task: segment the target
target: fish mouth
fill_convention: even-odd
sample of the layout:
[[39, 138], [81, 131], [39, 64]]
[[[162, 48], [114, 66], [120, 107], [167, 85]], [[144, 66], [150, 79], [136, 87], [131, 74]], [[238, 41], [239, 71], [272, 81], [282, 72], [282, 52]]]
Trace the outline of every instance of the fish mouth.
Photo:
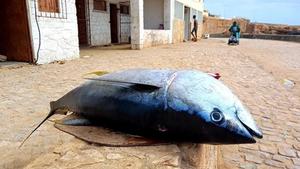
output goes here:
[[243, 111], [237, 111], [236, 114], [238, 118], [238, 119], [242, 125], [244, 129], [242, 129], [245, 136], [247, 136], [250, 140], [254, 140], [254, 144], [256, 142], [254, 138], [255, 137], [259, 139], [262, 139], [263, 137], [263, 135], [261, 131], [256, 124], [253, 118], [249, 112], [245, 110]]
[[255, 134], [245, 125], [239, 120], [237, 118], [237, 121], [228, 121], [227, 126], [232, 133], [233, 135], [233, 140], [231, 144], [249, 144], [256, 143], [255, 136]]
[[255, 137], [261, 139], [263, 138], [263, 135], [261, 131], [260, 130], [254, 131], [256, 130], [253, 130], [241, 121], [242, 124], [250, 135], [253, 137]]
[[234, 133], [237, 145], [238, 144], [251, 144], [256, 143], [256, 138], [260, 139], [263, 138], [263, 135], [259, 128], [257, 127], [255, 122], [252, 117], [248, 111], [246, 111], [241, 113], [237, 112], [236, 111], [236, 116], [235, 120], [228, 121], [227, 123], [227, 127]]

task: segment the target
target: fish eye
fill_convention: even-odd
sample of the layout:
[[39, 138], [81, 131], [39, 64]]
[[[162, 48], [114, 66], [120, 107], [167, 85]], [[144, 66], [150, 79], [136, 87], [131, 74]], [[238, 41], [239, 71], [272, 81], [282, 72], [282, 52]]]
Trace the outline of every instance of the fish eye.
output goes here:
[[222, 113], [217, 109], [213, 109], [215, 110], [211, 113], [211, 120], [216, 123], [221, 123], [223, 121], [224, 117]]

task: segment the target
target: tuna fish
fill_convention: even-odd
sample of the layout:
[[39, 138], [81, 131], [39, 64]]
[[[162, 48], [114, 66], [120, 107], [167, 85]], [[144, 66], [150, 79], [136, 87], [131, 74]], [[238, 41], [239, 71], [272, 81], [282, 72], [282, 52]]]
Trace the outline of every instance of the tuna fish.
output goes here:
[[65, 124], [72, 125], [85, 125], [90, 124], [103, 126], [129, 133], [151, 138], [174, 141], [213, 144], [231, 144], [256, 143], [254, 137], [261, 138], [263, 137], [262, 133], [256, 124], [250, 113], [237, 97], [220, 81], [205, 73], [194, 70], [162, 70], [140, 69], [132, 69], [108, 74], [91, 79], [68, 93], [56, 101], [50, 103], [51, 110], [47, 117], [36, 127], [24, 141], [28, 139], [33, 132], [44, 123], [47, 119], [61, 110], [71, 111], [81, 115], [86, 120], [70, 121], [66, 121]]

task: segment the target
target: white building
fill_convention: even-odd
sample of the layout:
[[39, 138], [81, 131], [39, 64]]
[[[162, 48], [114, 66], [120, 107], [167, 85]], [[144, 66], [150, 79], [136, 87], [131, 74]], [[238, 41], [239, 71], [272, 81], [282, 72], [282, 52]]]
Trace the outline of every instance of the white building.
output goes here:
[[199, 24], [199, 34], [201, 34], [202, 26], [203, 0], [11, 0], [9, 1], [0, 1], [0, 18], [3, 18], [0, 24], [0, 54], [8, 56], [8, 60], [43, 63], [48, 63], [57, 60], [71, 59], [79, 57], [79, 46], [95, 46], [108, 45], [114, 43], [131, 43], [132, 49], [141, 49], [145, 47], [163, 44], [181, 42], [185, 39], [190, 39], [190, 33], [192, 22], [192, 16], [196, 14]]

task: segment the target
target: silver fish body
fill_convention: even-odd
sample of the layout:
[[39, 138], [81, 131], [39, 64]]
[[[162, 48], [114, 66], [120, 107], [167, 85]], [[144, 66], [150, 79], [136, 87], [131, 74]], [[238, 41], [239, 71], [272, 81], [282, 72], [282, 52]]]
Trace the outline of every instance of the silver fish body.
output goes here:
[[125, 71], [104, 75], [90, 81], [73, 90], [54, 103], [53, 109], [58, 109], [64, 107], [74, 112], [78, 113], [95, 123], [127, 132], [152, 137], [177, 141], [217, 144], [255, 143], [254, 136], [262, 139], [262, 134], [252, 117], [248, 111], [234, 94], [223, 84], [219, 81], [203, 72], [192, 70], [183, 70], [179, 71], [169, 70], [134, 69]]
[[98, 125], [133, 134], [140, 135], [151, 138], [173, 141], [215, 144], [231, 144], [256, 143], [254, 137], [261, 138], [263, 137], [262, 133], [249, 112], [242, 104], [240, 100], [220, 81], [205, 73], [194, 70], [163, 70], [141, 69], [132, 69], [109, 74], [92, 79], [71, 91], [56, 101], [50, 103], [51, 110], [47, 117], [36, 127], [24, 141], [28, 139], [30, 135], [58, 110], [62, 109], [77, 113], [84, 117], [91, 124]]

